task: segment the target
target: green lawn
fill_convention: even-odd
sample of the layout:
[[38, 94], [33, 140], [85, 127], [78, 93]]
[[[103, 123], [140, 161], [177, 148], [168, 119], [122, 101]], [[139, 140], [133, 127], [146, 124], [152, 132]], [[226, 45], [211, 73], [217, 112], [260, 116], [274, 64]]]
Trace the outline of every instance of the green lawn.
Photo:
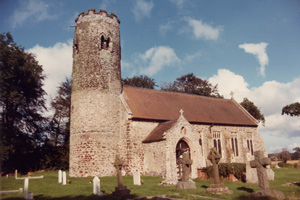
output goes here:
[[[29, 192], [33, 192], [34, 196], [34, 199], [41, 200], [49, 199], [54, 200], [63, 199], [67, 200], [84, 199], [92, 200], [93, 199], [112, 199], [111, 194], [117, 185], [116, 177], [100, 177], [101, 183], [101, 190], [105, 191], [106, 196], [100, 197], [93, 195], [93, 184], [88, 182], [93, 178], [68, 178], [72, 184], [64, 185], [57, 183], [57, 171], [53, 172], [37, 173], [32, 176], [37, 176], [44, 175], [44, 179], [33, 179], [29, 180]], [[224, 181], [226, 186], [233, 190], [233, 194], [229, 195], [215, 195], [207, 193], [206, 189], [214, 180], [195, 180], [197, 186], [197, 190], [177, 190], [175, 186], [160, 186], [159, 183], [162, 179], [157, 177], [143, 176], [142, 177], [144, 184], [140, 186], [133, 185], [133, 177], [123, 177], [123, 182], [135, 197], [155, 196], [160, 195], [166, 195], [170, 197], [195, 200], [193, 199], [208, 199], [212, 198], [227, 199], [244, 199], [250, 193], [259, 189], [259, 187], [255, 184], [248, 184], [240, 182], [236, 182]], [[300, 199], [300, 186], [283, 186], [283, 184], [290, 182], [300, 182], [300, 170], [281, 168], [279, 169], [273, 169], [275, 173], [275, 181], [270, 181], [270, 187], [273, 189], [277, 189], [282, 191], [288, 199]], [[9, 177], [1, 177], [1, 190], [16, 190], [23, 187], [24, 180], [16, 180], [13, 175]], [[11, 200], [16, 199], [24, 199], [22, 194], [3, 194], [0, 199], [7, 199]]]

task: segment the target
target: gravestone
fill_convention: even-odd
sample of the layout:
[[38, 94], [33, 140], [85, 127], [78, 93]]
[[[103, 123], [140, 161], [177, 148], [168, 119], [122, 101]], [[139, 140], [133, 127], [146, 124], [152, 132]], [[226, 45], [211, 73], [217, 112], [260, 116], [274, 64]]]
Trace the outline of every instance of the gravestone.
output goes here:
[[62, 171], [60, 169], [58, 172], [58, 183], [62, 183]]
[[266, 168], [267, 166], [271, 164], [271, 160], [269, 158], [265, 157], [263, 151], [255, 151], [254, 154], [255, 160], [251, 161], [250, 160], [250, 165], [252, 168], [256, 168], [258, 179], [258, 184], [260, 188], [260, 190], [256, 192], [250, 194], [249, 197], [251, 199], [259, 199], [262, 197], [268, 197], [276, 199], [284, 199], [284, 195], [281, 191], [277, 190], [271, 190], [269, 184]]
[[232, 194], [232, 191], [222, 183], [220, 182], [219, 175], [218, 164], [221, 158], [221, 156], [217, 150], [215, 149], [217, 148], [212, 148], [209, 153], [208, 158], [212, 164], [213, 170], [213, 172], [214, 184], [211, 184], [209, 188], [207, 188], [207, 191], [211, 193], [220, 194], [224, 194], [224, 193], [228, 194]]
[[28, 190], [29, 192], [29, 178], [25, 178], [24, 181], [24, 198], [27, 199], [33, 199], [33, 193], [29, 193]]
[[140, 172], [138, 171], [134, 171], [132, 172], [133, 174], [133, 184], [136, 185], [141, 185], [141, 183]]
[[275, 161], [275, 168], [280, 168], [278, 165], [278, 158], [276, 156]]
[[103, 195], [103, 194], [100, 189], [100, 179], [98, 177], [94, 177], [93, 182], [93, 194], [100, 196]]
[[117, 173], [118, 188], [117, 186], [112, 194], [114, 197], [119, 198], [126, 198], [130, 197], [130, 190], [128, 190], [126, 186], [123, 186], [122, 175], [122, 170], [123, 162], [118, 155], [116, 155], [114, 165], [116, 169]]
[[189, 154], [188, 152], [184, 152], [182, 155], [182, 157], [179, 161], [180, 164], [182, 164], [182, 180], [177, 182], [176, 187], [178, 189], [196, 189], [196, 187], [195, 183], [191, 180], [190, 179], [190, 166], [191, 166], [193, 161], [189, 158]]
[[15, 170], [15, 179], [18, 179], [18, 175], [17, 177], [18, 172], [19, 171]]
[[66, 176], [66, 172], [64, 170], [62, 173], [62, 178], [63, 176], [62, 180], [62, 184], [65, 185], [67, 184]]

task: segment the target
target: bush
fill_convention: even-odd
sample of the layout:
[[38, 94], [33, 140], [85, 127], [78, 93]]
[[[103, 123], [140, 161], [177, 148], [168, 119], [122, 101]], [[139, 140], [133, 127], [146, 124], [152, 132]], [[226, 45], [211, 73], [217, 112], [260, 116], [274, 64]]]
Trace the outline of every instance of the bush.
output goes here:
[[279, 165], [278, 166], [282, 168], [294, 168], [297, 166], [293, 164], [290, 164], [281, 162], [277, 164]]
[[[235, 177], [240, 180], [244, 179], [245, 174], [246, 170], [246, 164], [242, 163], [219, 163], [218, 167], [219, 169], [219, 175], [223, 177], [228, 177], [230, 173], [231, 174], [234, 174]], [[213, 170], [212, 166], [211, 166], [204, 168], [204, 169], [209, 177], [213, 177]]]

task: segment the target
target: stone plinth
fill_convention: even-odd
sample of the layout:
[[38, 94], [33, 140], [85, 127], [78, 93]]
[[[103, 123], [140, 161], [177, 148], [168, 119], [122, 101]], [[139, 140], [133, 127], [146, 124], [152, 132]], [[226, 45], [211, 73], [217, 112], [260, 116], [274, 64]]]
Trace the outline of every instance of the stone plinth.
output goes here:
[[262, 197], [268, 197], [272, 199], [284, 199], [284, 195], [283, 192], [282, 192], [278, 190], [273, 190], [270, 189], [266, 190], [260, 190], [256, 192], [252, 193], [247, 197], [252, 200], [258, 199], [262, 199]]
[[223, 184], [225, 183], [219, 183], [217, 184], [211, 184], [209, 188], [206, 189], [208, 192], [216, 194], [232, 194], [232, 192], [233, 191], [229, 190], [230, 189]]
[[178, 181], [178, 183], [176, 185], [176, 189], [196, 189], [196, 186], [194, 181], [190, 180], [188, 181]]
[[122, 186], [120, 187], [116, 187], [114, 192], [112, 194], [115, 198], [119, 198], [121, 199], [125, 198], [125, 199], [130, 197], [130, 190], [128, 190], [126, 186]]

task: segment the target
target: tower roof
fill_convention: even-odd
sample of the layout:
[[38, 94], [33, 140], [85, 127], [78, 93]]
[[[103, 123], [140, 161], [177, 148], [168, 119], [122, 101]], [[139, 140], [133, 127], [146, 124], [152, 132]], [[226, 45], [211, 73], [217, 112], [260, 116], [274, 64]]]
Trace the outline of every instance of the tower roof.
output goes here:
[[131, 112], [134, 119], [151, 120], [164, 121], [177, 120], [180, 114], [179, 111], [183, 108], [185, 118], [191, 123], [217, 124], [222, 125], [254, 126], [254, 127], [258, 126], [257, 121], [233, 99], [221, 99], [181, 93], [170, 92], [124, 86], [123, 88], [124, 94], [124, 98]]

